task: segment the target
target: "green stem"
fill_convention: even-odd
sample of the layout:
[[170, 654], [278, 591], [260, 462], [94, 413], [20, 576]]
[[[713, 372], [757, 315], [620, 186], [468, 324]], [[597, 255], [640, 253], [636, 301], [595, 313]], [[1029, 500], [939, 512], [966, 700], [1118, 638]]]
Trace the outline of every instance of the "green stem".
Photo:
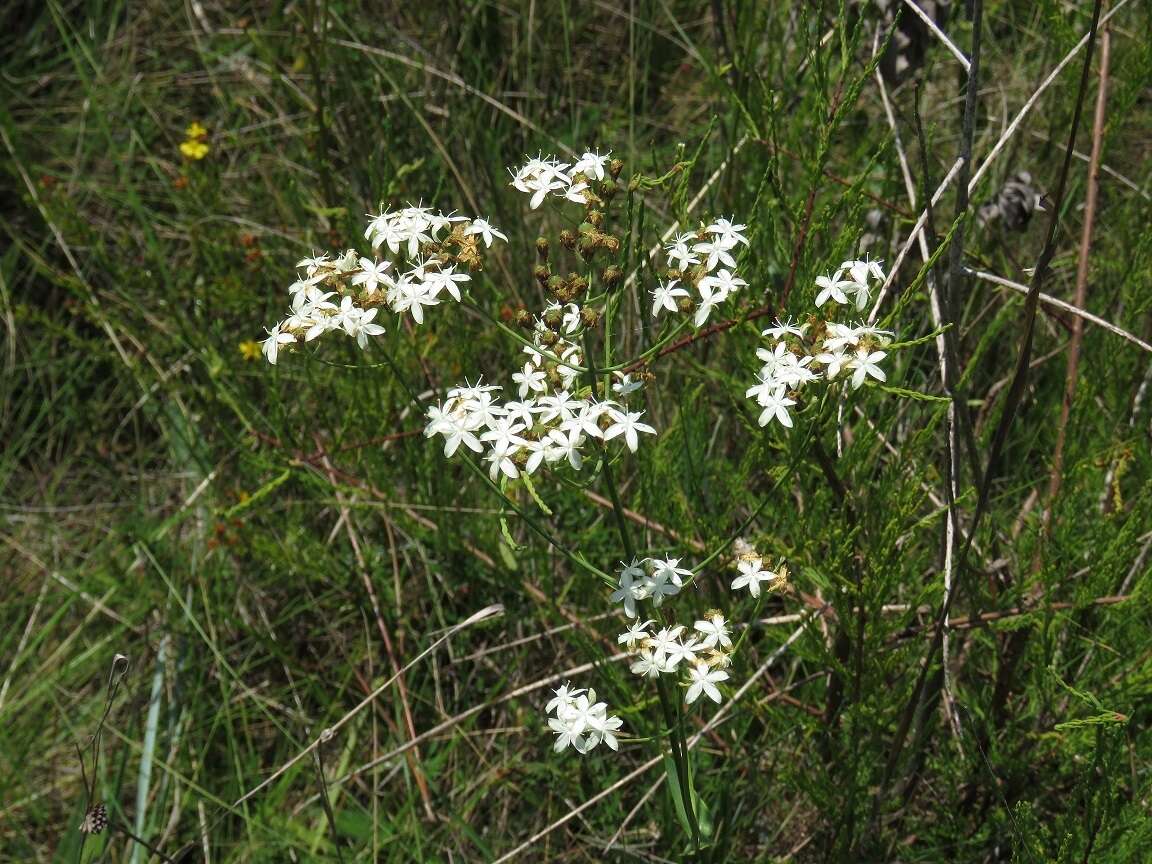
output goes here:
[[[669, 730], [672, 754], [676, 767], [677, 777], [682, 799], [692, 833], [692, 838], [696, 853], [700, 851], [700, 837], [699, 826], [692, 800], [686, 742], [683, 727], [683, 716], [678, 699], [672, 698], [667, 681], [661, 676], [657, 676], [656, 681], [661, 708], [665, 724]], [[630, 562], [636, 560], [636, 552], [631, 540], [623, 507], [606, 450], [602, 441], [600, 445], [604, 479], [625, 557]], [[591, 345], [586, 342], [585, 351], [589, 364], [593, 365]], [[596, 369], [591, 368], [591, 379], [595, 388]], [[638, 604], [637, 613], [642, 617], [643, 611]]]

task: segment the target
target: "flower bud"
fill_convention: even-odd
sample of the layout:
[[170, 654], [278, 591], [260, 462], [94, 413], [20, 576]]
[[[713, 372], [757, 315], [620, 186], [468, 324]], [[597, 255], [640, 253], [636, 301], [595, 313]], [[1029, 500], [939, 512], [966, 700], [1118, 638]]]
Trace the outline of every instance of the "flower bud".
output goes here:
[[[565, 282], [560, 276], [554, 275], [547, 279], [546, 287], [549, 292], [557, 297], [565, 291]], [[547, 316], [545, 320], [547, 324]]]
[[608, 167], [610, 176], [614, 179], [617, 179], [622, 171], [624, 165], [623, 161], [616, 159], [612, 159]]
[[561, 244], [570, 251], [575, 251], [577, 239], [575, 233], [568, 229], [561, 230], [560, 236]]
[[603, 222], [604, 214], [598, 210], [592, 210], [587, 213], [586, 220], [595, 228], [600, 228]]
[[601, 279], [608, 288], [615, 288], [620, 282], [623, 276], [622, 269], [615, 265], [612, 265], [605, 268], [601, 274]]
[[596, 238], [598, 246], [610, 252], [615, 253], [619, 251], [620, 247], [620, 242], [618, 238], [614, 236], [605, 234], [599, 234]]
[[590, 307], [586, 307], [581, 310], [580, 319], [585, 328], [593, 328], [597, 326], [601, 316], [600, 310]]
[[544, 264], [537, 264], [534, 269], [534, 276], [541, 285], [546, 285], [550, 275], [551, 275], [548, 267]]
[[537, 238], [535, 246], [539, 257], [542, 262], [547, 262], [549, 255], [549, 243], [547, 238], [541, 236]]

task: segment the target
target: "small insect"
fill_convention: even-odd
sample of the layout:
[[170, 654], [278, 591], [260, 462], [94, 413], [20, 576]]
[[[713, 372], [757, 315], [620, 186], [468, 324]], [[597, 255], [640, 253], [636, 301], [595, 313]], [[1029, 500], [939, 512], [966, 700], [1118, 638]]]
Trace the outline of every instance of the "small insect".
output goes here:
[[89, 809], [79, 827], [80, 831], [85, 834], [100, 834], [108, 825], [109, 821], [105, 804], [99, 803]]

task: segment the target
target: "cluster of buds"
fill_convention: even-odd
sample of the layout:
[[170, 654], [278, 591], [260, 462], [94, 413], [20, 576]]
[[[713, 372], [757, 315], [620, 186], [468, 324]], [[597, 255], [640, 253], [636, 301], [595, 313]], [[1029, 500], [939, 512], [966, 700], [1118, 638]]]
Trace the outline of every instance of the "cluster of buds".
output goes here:
[[[858, 389], [870, 378], [882, 382], [886, 381], [886, 374], [879, 364], [887, 357], [884, 349], [891, 341], [892, 333], [861, 323], [854, 325], [832, 322], [818, 314], [801, 324], [777, 321], [762, 333], [768, 340], [768, 346], [757, 349], [757, 357], [762, 363], [755, 385], [747, 389], [746, 396], [755, 400], [761, 410], [759, 425], [765, 426], [774, 420], [786, 427], [794, 426], [789, 409], [797, 404], [801, 389], [814, 382], [832, 382], [847, 376], [853, 389]], [[830, 301], [839, 305], [851, 305], [860, 310], [866, 306], [871, 295], [872, 281], [883, 282], [884, 274], [877, 261], [848, 261], [831, 275], [817, 277], [816, 284], [820, 291], [816, 299], [816, 307], [823, 307]]]
[[[364, 257], [351, 249], [332, 258], [325, 254], [302, 259], [296, 266], [301, 272], [289, 288], [291, 307], [289, 316], [270, 329], [261, 349], [270, 363], [275, 364], [283, 347], [310, 342], [327, 333], [342, 332], [355, 339], [361, 350], [367, 346], [369, 338], [383, 334], [386, 329], [375, 319], [381, 306], [397, 314], [408, 313], [418, 325], [424, 321], [424, 308], [440, 304], [445, 294], [459, 303], [462, 286], [471, 281], [470, 273], [483, 268], [483, 253], [496, 239], [507, 241], [506, 236], [485, 220], [432, 212], [429, 208], [409, 206], [400, 210], [372, 215], [365, 236], [374, 250], [375, 258]], [[381, 257], [382, 246], [392, 254], [392, 260]]]

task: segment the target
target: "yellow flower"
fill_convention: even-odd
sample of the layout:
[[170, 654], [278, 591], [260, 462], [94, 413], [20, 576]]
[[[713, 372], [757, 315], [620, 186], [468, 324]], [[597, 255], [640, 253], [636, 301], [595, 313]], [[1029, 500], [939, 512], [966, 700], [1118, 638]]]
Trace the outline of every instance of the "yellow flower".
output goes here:
[[261, 348], [260, 343], [250, 340], [239, 343], [238, 348], [244, 360], [251, 361], [257, 360], [261, 355]]
[[186, 130], [186, 137], [192, 140], [196, 140], [204, 138], [208, 136], [208, 130], [198, 122], [194, 121]]
[[201, 141], [195, 140], [188, 140], [180, 143], [180, 151], [187, 159], [199, 160], [203, 159], [209, 152], [209, 146]]

